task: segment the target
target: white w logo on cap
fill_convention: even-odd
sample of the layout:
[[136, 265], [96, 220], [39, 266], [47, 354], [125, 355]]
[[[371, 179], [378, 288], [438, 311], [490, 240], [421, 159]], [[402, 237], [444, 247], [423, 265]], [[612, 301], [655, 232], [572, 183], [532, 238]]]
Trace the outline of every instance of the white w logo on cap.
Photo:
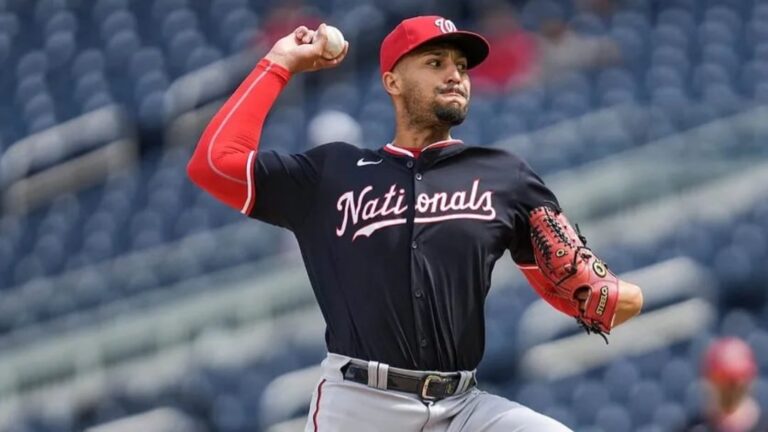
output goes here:
[[442, 18], [438, 18], [435, 22], [435, 25], [440, 29], [442, 33], [448, 33], [457, 31], [457, 28], [454, 23], [450, 20]]

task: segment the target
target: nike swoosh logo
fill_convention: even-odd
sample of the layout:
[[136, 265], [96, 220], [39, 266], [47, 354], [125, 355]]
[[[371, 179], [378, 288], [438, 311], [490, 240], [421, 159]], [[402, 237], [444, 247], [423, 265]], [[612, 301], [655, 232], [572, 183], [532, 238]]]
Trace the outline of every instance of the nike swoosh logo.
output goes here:
[[371, 165], [376, 165], [382, 162], [384, 160], [382, 159], [381, 159], [377, 161], [367, 161], [362, 158], [361, 159], [357, 161], [357, 166], [362, 167], [362, 166]]

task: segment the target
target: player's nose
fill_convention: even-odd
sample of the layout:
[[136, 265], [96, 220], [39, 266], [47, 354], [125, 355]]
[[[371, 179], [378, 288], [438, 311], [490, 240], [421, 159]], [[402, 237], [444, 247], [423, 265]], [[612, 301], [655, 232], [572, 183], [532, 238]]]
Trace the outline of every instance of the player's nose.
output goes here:
[[447, 68], [447, 74], [444, 80], [448, 83], [455, 83], [457, 84], [461, 82], [461, 71], [456, 63], [450, 62]]

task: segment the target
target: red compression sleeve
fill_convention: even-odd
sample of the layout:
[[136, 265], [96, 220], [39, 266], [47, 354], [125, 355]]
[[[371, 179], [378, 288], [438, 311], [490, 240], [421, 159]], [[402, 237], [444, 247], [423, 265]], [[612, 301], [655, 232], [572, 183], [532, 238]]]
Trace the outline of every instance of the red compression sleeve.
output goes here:
[[524, 265], [518, 266], [523, 274], [538, 294], [548, 303], [556, 309], [565, 314], [572, 317], [578, 316], [580, 312], [574, 303], [553, 294], [552, 283], [549, 279], [547, 279], [536, 264]]
[[278, 96], [290, 79], [291, 73], [285, 68], [266, 59], [262, 59], [215, 115], [204, 131], [187, 167], [188, 175], [193, 182], [226, 204], [245, 214], [249, 214], [255, 201], [254, 166], [263, 124], [268, 113]]

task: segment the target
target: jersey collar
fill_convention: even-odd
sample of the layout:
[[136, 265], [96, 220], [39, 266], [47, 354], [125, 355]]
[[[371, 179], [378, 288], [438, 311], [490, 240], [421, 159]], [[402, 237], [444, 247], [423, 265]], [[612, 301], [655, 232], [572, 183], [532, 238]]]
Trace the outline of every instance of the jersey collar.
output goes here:
[[[446, 140], [440, 141], [431, 144], [422, 149], [421, 152], [423, 154], [429, 151], [446, 148], [452, 146], [456, 146], [458, 144], [463, 144], [463, 141], [455, 139], [450, 139]], [[387, 143], [383, 148], [384, 151], [395, 156], [416, 158], [415, 157], [414, 153], [406, 149], [396, 146], [391, 143]]]

